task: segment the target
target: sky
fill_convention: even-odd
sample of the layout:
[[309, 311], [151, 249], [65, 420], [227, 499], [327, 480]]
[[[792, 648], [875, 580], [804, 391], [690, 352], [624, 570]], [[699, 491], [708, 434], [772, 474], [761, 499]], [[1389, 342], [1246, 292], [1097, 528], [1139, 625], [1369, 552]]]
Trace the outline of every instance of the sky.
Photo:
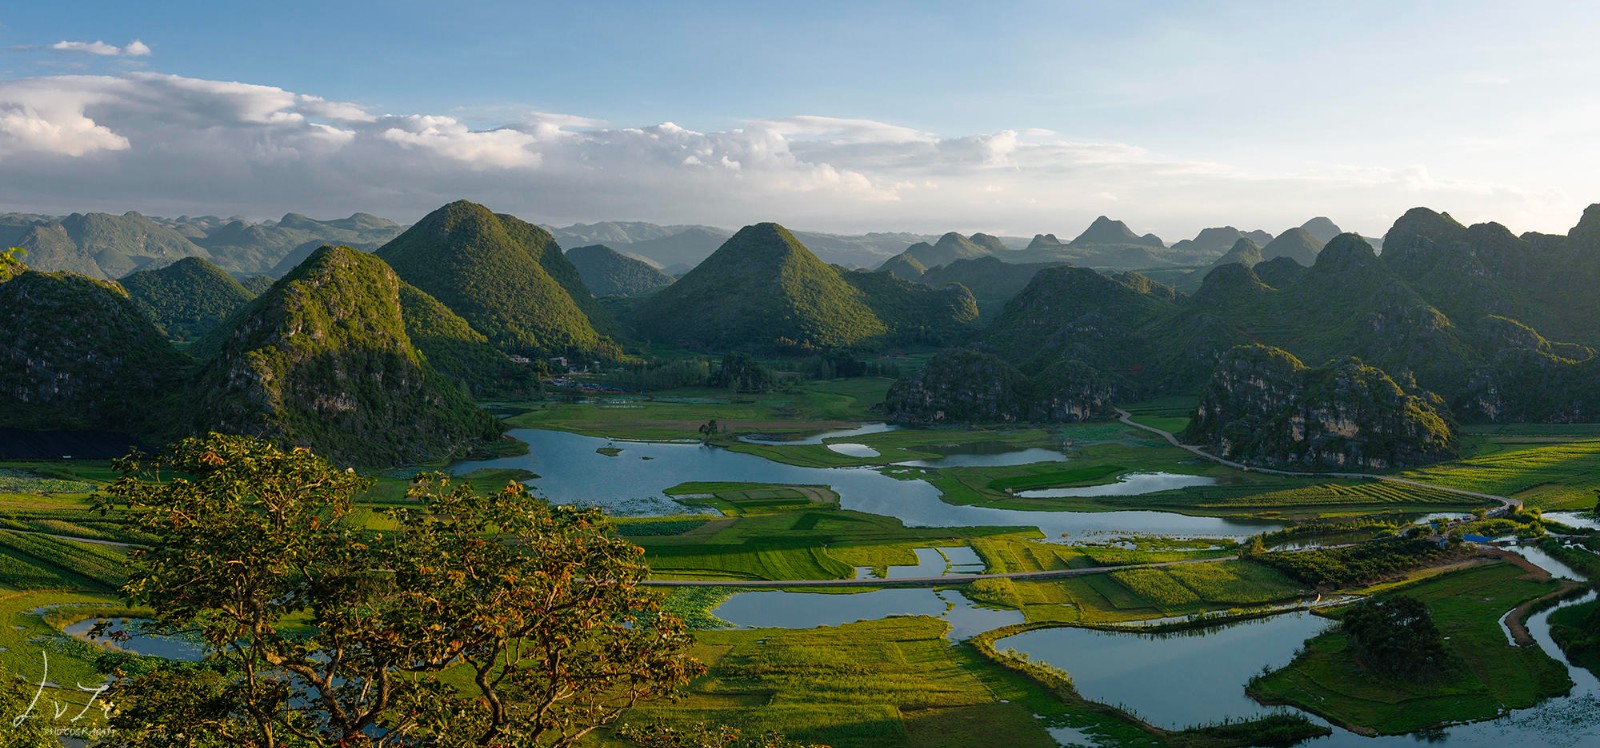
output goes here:
[[325, 219], [364, 211], [408, 222], [453, 199], [468, 198], [542, 224], [631, 220], [735, 227], [766, 220], [821, 231], [948, 231], [1075, 235], [1100, 214], [1173, 241], [1221, 224], [1276, 233], [1320, 214], [1361, 233], [1380, 236], [1400, 213], [1418, 205], [1449, 212], [1464, 223], [1495, 220], [1517, 231], [1565, 232], [1600, 194], [1599, 2], [1410, 2], [935, 2], [455, 2], [224, 3], [16, 3], [0, 9], [0, 212], [111, 211], [269, 218], [293, 211]]

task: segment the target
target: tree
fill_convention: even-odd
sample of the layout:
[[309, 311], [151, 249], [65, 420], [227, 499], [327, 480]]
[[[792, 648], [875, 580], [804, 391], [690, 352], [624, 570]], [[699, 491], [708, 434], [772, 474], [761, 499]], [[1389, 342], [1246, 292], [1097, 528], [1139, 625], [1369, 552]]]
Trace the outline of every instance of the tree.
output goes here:
[[701, 671], [682, 651], [690, 641], [682, 622], [661, 612], [655, 598], [638, 584], [645, 574], [640, 549], [619, 538], [602, 512], [549, 505], [515, 483], [486, 496], [437, 474], [418, 476], [408, 494], [413, 504], [391, 511], [393, 531], [373, 532], [358, 523], [352, 499], [371, 482], [301, 449], [285, 450], [260, 440], [215, 434], [179, 442], [157, 457], [131, 456], [115, 464], [122, 475], [96, 503], [100, 510], [126, 513], [136, 529], [156, 539], [136, 552], [124, 597], [153, 609], [160, 630], [196, 632], [209, 648], [201, 667], [166, 668], [121, 679], [108, 697], [120, 705], [109, 746], [157, 745], [356, 746], [364, 745], [567, 746], [640, 700], [667, 692]]
[[716, 419], [712, 419], [706, 423], [701, 425], [698, 430], [702, 438], [702, 443], [709, 443], [722, 431]]
[[12, 247], [0, 252], [0, 283], [8, 280], [21, 272], [25, 265], [21, 260], [21, 256], [27, 254], [26, 250], [20, 248]]
[[1368, 599], [1351, 607], [1344, 615], [1341, 626], [1351, 642], [1352, 650], [1368, 668], [1392, 677], [1415, 679], [1436, 676], [1450, 669], [1454, 661], [1425, 603], [1410, 596], [1394, 596], [1380, 599]]
[[709, 385], [713, 387], [736, 389], [741, 392], [753, 392], [760, 393], [770, 391], [776, 383], [771, 373], [756, 360], [742, 353], [730, 353], [725, 356], [719, 368], [710, 376]]

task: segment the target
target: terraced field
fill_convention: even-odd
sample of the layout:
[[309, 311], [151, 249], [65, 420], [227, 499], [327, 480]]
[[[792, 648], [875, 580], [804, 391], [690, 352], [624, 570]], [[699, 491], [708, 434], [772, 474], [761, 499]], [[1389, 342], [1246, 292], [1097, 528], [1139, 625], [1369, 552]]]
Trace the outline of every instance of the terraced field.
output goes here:
[[705, 720], [737, 727], [749, 733], [779, 732], [799, 741], [848, 748], [863, 746], [961, 747], [980, 745], [1050, 748], [1056, 745], [1038, 715], [1057, 725], [1070, 725], [1118, 745], [1155, 745], [1154, 741], [1135, 727], [1054, 698], [1038, 684], [994, 665], [967, 645], [952, 646], [942, 638], [946, 624], [934, 618], [917, 617], [878, 620], [810, 630], [711, 631], [699, 633], [695, 654], [711, 669], [674, 702], [660, 702], [632, 710], [624, 720], [635, 725], [656, 722], [682, 726]]
[[1513, 437], [1496, 445], [1496, 450], [1453, 462], [1410, 471], [1402, 476], [1441, 485], [1512, 497], [1546, 510], [1592, 508], [1595, 504], [1595, 488], [1600, 486], [1600, 439], [1555, 443], [1529, 443]]

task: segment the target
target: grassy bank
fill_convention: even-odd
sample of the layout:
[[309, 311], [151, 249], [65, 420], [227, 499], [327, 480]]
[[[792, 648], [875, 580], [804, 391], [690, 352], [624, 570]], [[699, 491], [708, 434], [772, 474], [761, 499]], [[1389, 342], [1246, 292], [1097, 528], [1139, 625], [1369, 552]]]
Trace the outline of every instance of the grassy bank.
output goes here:
[[1490, 719], [1512, 709], [1529, 707], [1543, 699], [1565, 693], [1571, 685], [1564, 668], [1536, 647], [1512, 647], [1497, 620], [1518, 605], [1557, 590], [1557, 583], [1533, 580], [1524, 569], [1499, 561], [1429, 578], [1405, 588], [1404, 593], [1424, 601], [1460, 665], [1435, 683], [1423, 684], [1395, 680], [1367, 671], [1355, 657], [1345, 634], [1335, 630], [1312, 639], [1290, 665], [1252, 682], [1249, 692], [1267, 702], [1292, 704], [1354, 729], [1384, 734], [1401, 734], [1447, 723]]

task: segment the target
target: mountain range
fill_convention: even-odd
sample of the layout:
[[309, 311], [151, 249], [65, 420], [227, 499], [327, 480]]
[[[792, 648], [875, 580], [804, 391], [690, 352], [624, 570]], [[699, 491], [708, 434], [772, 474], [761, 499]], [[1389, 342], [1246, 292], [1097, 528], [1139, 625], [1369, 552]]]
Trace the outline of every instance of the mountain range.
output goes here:
[[638, 333], [651, 340], [688, 347], [796, 352], [865, 345], [913, 337], [926, 340], [947, 338], [975, 324], [977, 307], [966, 289], [936, 290], [883, 273], [849, 271], [825, 264], [782, 225], [767, 223], [744, 227], [684, 277], [643, 302], [632, 318]]
[[229, 273], [241, 276], [261, 274], [282, 275], [322, 244], [343, 244], [370, 251], [400, 233], [399, 224], [360, 212], [344, 219], [320, 221], [290, 212], [277, 222], [253, 223], [240, 219], [193, 218], [153, 219], [132, 211], [121, 215], [102, 213], [76, 213], [63, 217], [11, 213], [0, 216], [0, 244], [27, 249], [29, 265], [43, 271], [69, 271], [104, 280], [117, 279], [139, 270], [156, 269], [188, 257], [206, 259]]

